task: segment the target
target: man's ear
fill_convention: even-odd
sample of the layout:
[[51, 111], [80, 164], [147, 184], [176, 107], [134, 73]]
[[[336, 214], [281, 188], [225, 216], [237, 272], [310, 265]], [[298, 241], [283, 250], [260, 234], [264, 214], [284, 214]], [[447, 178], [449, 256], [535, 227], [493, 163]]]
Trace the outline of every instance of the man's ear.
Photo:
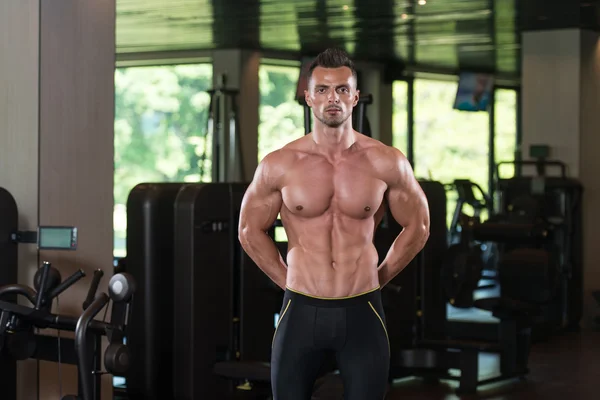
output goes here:
[[357, 89], [355, 95], [353, 107], [354, 105], [355, 107], [358, 103], [360, 96], [360, 90]]
[[304, 90], [305, 100], [306, 104], [310, 107], [312, 107], [311, 99], [309, 94], [308, 90]]

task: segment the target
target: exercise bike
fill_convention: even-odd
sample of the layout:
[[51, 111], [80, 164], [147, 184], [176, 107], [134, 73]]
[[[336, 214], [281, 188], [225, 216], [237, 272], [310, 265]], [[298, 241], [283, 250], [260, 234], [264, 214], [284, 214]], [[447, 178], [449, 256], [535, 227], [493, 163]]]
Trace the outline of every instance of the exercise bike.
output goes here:
[[[10, 284], [0, 287], [0, 359], [7, 357], [18, 360], [34, 359], [54, 361], [77, 365], [79, 382], [78, 395], [65, 395], [61, 400], [97, 400], [101, 398], [101, 375], [105, 373], [121, 376], [127, 372], [130, 362], [130, 353], [128, 347], [123, 343], [130, 316], [130, 309], [136, 285], [132, 276], [126, 273], [119, 273], [112, 276], [108, 286], [108, 293], [95, 293], [104, 274], [102, 270], [95, 270], [87, 297], [83, 304], [83, 313], [77, 318], [50, 312], [53, 300], [86, 275], [81, 269], [61, 282], [60, 272], [45, 261], [34, 277], [34, 288], [19, 284]], [[75, 332], [75, 339], [56, 337], [35, 333], [35, 328], [42, 329], [48, 328]], [[111, 299], [113, 303], [110, 322], [93, 320], [107, 305]], [[104, 365], [106, 372], [101, 371], [101, 348], [103, 335], [107, 337], [109, 344], [104, 354]], [[31, 305], [19, 305], [16, 300], [17, 295], [23, 296]]]

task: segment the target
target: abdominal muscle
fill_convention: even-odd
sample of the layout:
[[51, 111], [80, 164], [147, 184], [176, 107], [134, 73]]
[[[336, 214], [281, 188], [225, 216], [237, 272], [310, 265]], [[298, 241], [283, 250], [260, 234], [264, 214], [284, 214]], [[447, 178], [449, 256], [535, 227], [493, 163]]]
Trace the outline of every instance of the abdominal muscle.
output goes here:
[[373, 244], [374, 223], [372, 218], [356, 220], [348, 217], [326, 214], [316, 218], [302, 219], [292, 215], [282, 219], [288, 238], [287, 263], [288, 267], [286, 284], [289, 289], [314, 296], [333, 298], [347, 297], [367, 292], [380, 287], [377, 268], [378, 258], [377, 251]]

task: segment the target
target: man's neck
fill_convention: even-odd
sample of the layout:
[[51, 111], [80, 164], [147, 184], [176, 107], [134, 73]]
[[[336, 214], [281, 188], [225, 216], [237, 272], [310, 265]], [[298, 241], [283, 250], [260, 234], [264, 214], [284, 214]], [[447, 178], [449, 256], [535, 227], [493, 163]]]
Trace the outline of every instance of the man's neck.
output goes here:
[[323, 125], [315, 126], [312, 134], [313, 140], [316, 144], [319, 151], [329, 156], [334, 157], [341, 155], [341, 153], [351, 147], [356, 141], [355, 134], [351, 124], [345, 124], [334, 128]]

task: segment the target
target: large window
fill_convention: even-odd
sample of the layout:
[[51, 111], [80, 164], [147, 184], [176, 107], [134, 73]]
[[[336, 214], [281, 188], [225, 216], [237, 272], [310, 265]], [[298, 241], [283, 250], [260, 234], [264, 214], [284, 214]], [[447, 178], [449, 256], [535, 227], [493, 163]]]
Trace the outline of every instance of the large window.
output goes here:
[[[452, 109], [459, 83], [453, 82], [416, 79], [414, 86], [414, 153], [415, 175], [419, 178], [432, 179], [448, 185], [456, 179], [468, 179], [478, 184], [487, 191], [488, 186], [489, 152], [489, 114], [485, 112], [463, 112]], [[449, 226], [456, 204], [456, 192], [452, 190], [447, 192], [447, 220]]]
[[267, 154], [282, 147], [289, 142], [304, 136], [304, 115], [303, 106], [298, 103], [295, 98], [300, 70], [300, 67], [288, 66], [281, 66], [266, 64], [261, 64], [259, 68], [259, 85], [260, 95], [259, 114], [260, 122], [258, 132], [258, 161], [262, 160]]
[[408, 98], [408, 83], [405, 81], [394, 81], [392, 89], [393, 93], [393, 141], [392, 145], [402, 151], [406, 157], [408, 155], [408, 106], [407, 102]]
[[142, 182], [193, 181], [210, 181], [210, 143], [206, 142], [207, 119], [210, 97], [207, 91], [212, 85], [212, 64], [190, 64], [188, 65], [118, 68], [115, 73], [115, 127], [114, 150], [115, 154], [114, 191], [114, 257], [124, 257], [126, 250], [126, 204], [129, 193], [134, 186]]

